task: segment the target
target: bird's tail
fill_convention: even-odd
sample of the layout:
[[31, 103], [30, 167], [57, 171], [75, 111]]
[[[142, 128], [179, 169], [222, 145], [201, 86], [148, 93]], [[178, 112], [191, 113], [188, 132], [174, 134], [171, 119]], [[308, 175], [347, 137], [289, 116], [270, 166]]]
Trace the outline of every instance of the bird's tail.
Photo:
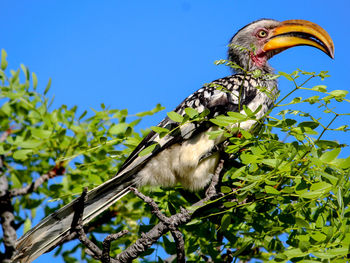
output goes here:
[[[16, 247], [17, 251], [15, 256], [12, 262], [31, 262], [42, 254], [53, 248], [63, 240], [66, 236], [70, 234], [71, 227], [76, 205], [79, 199], [77, 199], [63, 207], [56, 212], [43, 219], [39, 224], [29, 231], [17, 241]], [[87, 198], [84, 206], [83, 223], [87, 223], [129, 192], [131, 187], [136, 184], [135, 183], [133, 176], [128, 173], [115, 177], [106, 182], [87, 193]]]

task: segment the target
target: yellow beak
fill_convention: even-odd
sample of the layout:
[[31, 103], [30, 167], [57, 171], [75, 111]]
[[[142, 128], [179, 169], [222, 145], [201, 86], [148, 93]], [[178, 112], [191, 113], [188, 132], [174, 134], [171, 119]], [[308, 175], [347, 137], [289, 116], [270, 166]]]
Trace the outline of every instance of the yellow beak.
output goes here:
[[334, 58], [334, 45], [332, 40], [328, 33], [324, 29], [318, 25], [308, 21], [304, 20], [286, 20], [281, 23], [280, 26], [276, 27], [269, 38], [269, 39], [263, 47], [263, 51], [265, 52], [274, 50], [281, 51], [291, 47], [302, 45], [306, 45], [315, 47], [321, 50], [325, 53], [332, 58]]

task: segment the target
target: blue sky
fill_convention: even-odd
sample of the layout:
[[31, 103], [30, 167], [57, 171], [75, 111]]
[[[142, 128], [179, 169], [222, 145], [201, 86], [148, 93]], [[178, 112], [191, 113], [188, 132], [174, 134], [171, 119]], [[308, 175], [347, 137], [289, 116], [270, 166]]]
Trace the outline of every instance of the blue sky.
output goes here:
[[[309, 71], [329, 70], [332, 77], [323, 82], [331, 89], [348, 89], [349, 62], [349, 18], [350, 2], [346, 0], [325, 1], [321, 0], [267, 1], [190, 0], [146, 1], [52, 1], [39, 0], [25, 1], [1, 1], [0, 15], [2, 23], [0, 41], [0, 47], [6, 50], [8, 54], [9, 68], [16, 69], [22, 63], [36, 73], [43, 90], [50, 76], [52, 80], [52, 88], [48, 95], [55, 95], [55, 106], [65, 104], [69, 106], [78, 105], [81, 112], [90, 108], [99, 108], [101, 103], [114, 108], [128, 108], [130, 113], [148, 110], [160, 102], [169, 112], [186, 97], [205, 83], [230, 74], [228, 68], [214, 65], [214, 60], [226, 58], [227, 42], [237, 30], [251, 21], [262, 18], [271, 18], [279, 20], [294, 19], [305, 19], [319, 24], [329, 32], [335, 43], [335, 60], [330, 59], [320, 51], [309, 47], [299, 47], [288, 50], [271, 59], [270, 63], [278, 71], [291, 72], [298, 68]], [[142, 123], [142, 127], [154, 125], [164, 117], [165, 112], [153, 117], [149, 117]], [[330, 134], [328, 139], [337, 139], [344, 143], [349, 142], [346, 134]], [[280, 88], [283, 94], [292, 88], [288, 82], [280, 79]], [[335, 126], [349, 123], [349, 118], [342, 118]], [[36, 262], [45, 262], [52, 257], [46, 254]], [[339, 112], [346, 112], [347, 108], [340, 108]], [[350, 152], [345, 150], [343, 156]], [[59, 258], [53, 262], [61, 262]]]

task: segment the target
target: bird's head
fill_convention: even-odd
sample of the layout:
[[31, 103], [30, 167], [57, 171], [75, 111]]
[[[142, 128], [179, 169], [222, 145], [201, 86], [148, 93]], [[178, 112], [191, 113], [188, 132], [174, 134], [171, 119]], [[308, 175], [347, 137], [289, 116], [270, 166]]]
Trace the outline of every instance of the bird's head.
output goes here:
[[228, 55], [230, 60], [237, 64], [241, 67], [249, 71], [256, 69], [260, 69], [268, 73], [272, 72], [272, 68], [267, 64], [267, 60], [273, 56], [291, 47], [302, 45], [312, 46], [321, 50], [333, 59], [334, 55], [334, 48], [333, 41], [325, 30], [317, 24], [304, 20], [288, 20], [281, 22], [270, 19], [263, 19], [251, 23], [241, 29], [234, 35], [230, 41]]

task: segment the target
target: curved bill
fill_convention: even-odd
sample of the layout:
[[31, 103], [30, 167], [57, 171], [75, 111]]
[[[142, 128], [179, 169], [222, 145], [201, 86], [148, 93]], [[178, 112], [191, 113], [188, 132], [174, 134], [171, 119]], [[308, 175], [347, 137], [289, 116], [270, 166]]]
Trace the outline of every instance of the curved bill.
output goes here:
[[332, 40], [328, 33], [324, 29], [318, 25], [314, 23], [304, 20], [287, 20], [282, 22], [278, 27], [276, 27], [266, 43], [263, 48], [264, 52], [275, 50], [279, 52], [291, 47], [302, 45], [312, 46], [321, 50], [325, 53], [332, 58], [334, 58], [334, 45]]

